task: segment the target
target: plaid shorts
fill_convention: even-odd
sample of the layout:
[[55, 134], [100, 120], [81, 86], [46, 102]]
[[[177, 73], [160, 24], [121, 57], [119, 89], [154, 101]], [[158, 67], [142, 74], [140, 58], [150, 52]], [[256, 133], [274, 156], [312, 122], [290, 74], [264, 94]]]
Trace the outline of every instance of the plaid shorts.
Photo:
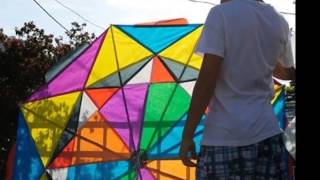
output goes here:
[[216, 146], [201, 146], [200, 155], [199, 153], [196, 171], [196, 176], [198, 180], [288, 180], [287, 161], [287, 152], [283, 143], [281, 135], [277, 135], [255, 144], [238, 147]]

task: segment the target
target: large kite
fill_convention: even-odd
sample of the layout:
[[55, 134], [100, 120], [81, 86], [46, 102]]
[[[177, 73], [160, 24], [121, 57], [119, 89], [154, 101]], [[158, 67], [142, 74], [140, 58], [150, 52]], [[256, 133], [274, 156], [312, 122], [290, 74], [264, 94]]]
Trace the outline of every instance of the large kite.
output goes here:
[[[112, 25], [93, 42], [89, 46], [82, 48], [70, 56], [70, 58], [55, 66], [53, 70], [48, 74], [48, 83], [36, 91], [21, 107], [21, 112], [19, 116], [16, 148], [13, 171], [13, 179], [142, 179], [146, 180], [157, 179], [195, 179], [195, 168], [184, 167], [178, 156], [181, 136], [189, 107], [193, 88], [202, 62], [202, 57], [194, 54], [194, 48], [203, 28], [203, 24], [170, 24], [146, 25]], [[284, 127], [283, 120], [284, 91], [277, 87], [277, 92], [273, 102], [280, 124]], [[205, 119], [205, 113], [194, 138], [199, 153], [201, 136]]]

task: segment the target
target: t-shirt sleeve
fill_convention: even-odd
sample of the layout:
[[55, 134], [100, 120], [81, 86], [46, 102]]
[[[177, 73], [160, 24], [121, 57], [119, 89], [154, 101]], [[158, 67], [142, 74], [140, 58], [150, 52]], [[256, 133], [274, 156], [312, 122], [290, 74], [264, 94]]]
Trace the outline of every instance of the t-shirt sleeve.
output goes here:
[[224, 21], [222, 13], [216, 8], [212, 8], [209, 13], [206, 20], [200, 37], [198, 41], [197, 46], [195, 50], [196, 53], [202, 55], [205, 53], [216, 55], [221, 57], [224, 58], [225, 52], [225, 34]]

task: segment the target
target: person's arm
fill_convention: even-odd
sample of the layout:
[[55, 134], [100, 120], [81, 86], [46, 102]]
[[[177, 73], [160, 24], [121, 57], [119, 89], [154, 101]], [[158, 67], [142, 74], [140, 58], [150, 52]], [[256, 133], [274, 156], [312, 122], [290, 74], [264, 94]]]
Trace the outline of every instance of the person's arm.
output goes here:
[[284, 80], [291, 80], [295, 81], [295, 69], [294, 67], [290, 67], [288, 68], [284, 67], [279, 63], [278, 62], [273, 72], [273, 76], [279, 79]]
[[193, 141], [193, 137], [195, 130], [199, 123], [202, 116], [205, 111], [214, 92], [220, 68], [220, 65], [222, 61], [222, 58], [218, 56], [210, 54], [205, 54], [204, 57], [202, 66], [199, 75], [198, 79], [195, 85], [192, 97], [191, 102], [190, 108], [187, 120], [184, 128], [181, 146], [180, 151], [180, 157], [183, 162], [186, 166], [195, 166], [188, 156], [188, 152], [192, 152], [192, 158], [196, 158], [195, 150], [195, 146]]

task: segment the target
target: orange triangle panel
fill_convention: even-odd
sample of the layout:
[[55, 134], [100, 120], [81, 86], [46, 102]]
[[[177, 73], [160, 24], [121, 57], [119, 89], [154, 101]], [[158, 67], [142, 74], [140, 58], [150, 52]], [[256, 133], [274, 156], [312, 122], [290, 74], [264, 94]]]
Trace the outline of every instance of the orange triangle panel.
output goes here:
[[106, 101], [110, 99], [112, 96], [119, 88], [104, 88], [102, 89], [92, 89], [86, 90], [86, 92], [95, 104], [99, 109], [104, 105]]
[[152, 83], [169, 82], [175, 82], [174, 78], [171, 76], [168, 70], [163, 64], [160, 60], [159, 57], [154, 57], [153, 60], [153, 65], [152, 70], [151, 81]]
[[73, 165], [77, 165], [89, 163], [104, 162], [109, 161], [129, 159], [130, 155], [129, 149], [113, 128], [107, 123], [101, 114], [98, 111], [93, 114], [85, 124], [81, 127], [75, 137], [64, 149], [55, 159], [49, 168], [57, 168], [68, 167]]
[[56, 168], [63, 167], [67, 167], [72, 165], [72, 160], [74, 145], [76, 141], [76, 137], [69, 142], [69, 143], [63, 150], [54, 160], [49, 166], [49, 168]]

